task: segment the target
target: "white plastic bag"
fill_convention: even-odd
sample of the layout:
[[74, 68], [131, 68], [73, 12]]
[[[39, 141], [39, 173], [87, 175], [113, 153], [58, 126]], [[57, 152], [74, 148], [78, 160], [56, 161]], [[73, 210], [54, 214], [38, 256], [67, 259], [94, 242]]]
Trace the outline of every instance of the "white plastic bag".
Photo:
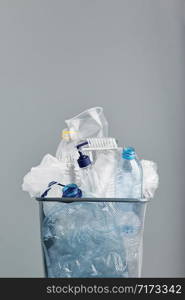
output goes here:
[[60, 182], [63, 180], [65, 167], [64, 169], [64, 164], [59, 161], [56, 158], [49, 154], [46, 154], [43, 158], [41, 162], [38, 166], [31, 168], [30, 172], [29, 172], [24, 176], [23, 181], [22, 187], [23, 191], [25, 191], [29, 192], [30, 196], [33, 197], [39, 197], [47, 188], [49, 182], [53, 181]]
[[144, 198], [153, 198], [156, 190], [158, 187], [159, 181], [159, 177], [157, 171], [157, 165], [155, 162], [146, 160], [141, 160], [141, 164], [143, 171], [143, 194]]

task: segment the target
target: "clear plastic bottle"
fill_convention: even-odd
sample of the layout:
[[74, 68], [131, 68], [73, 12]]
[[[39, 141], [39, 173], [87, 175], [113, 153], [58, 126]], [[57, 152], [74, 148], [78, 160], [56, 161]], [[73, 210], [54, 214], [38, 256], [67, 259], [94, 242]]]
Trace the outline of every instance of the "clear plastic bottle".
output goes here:
[[71, 162], [71, 158], [76, 151], [75, 150], [75, 145], [73, 139], [72, 140], [73, 134], [75, 132], [70, 131], [67, 129], [63, 129], [62, 134], [62, 138], [56, 152], [56, 158], [61, 161], [66, 162]]
[[80, 184], [79, 183], [78, 167], [76, 161], [78, 157], [77, 151], [75, 149], [75, 142], [73, 139], [75, 136], [75, 131], [69, 131], [68, 129], [64, 129], [62, 132], [62, 139], [57, 149], [56, 154], [56, 158], [63, 163], [64, 167], [63, 179], [62, 177], [61, 181], [66, 185], [72, 183]]
[[91, 165], [88, 166], [80, 169], [80, 171], [79, 171], [82, 184], [81, 183], [82, 188], [84, 191], [84, 196], [89, 197], [98, 197], [97, 191], [98, 179], [96, 172], [95, 173]]
[[87, 197], [99, 197], [101, 196], [98, 191], [99, 189], [99, 181], [98, 176], [92, 165], [91, 161], [88, 155], [82, 154], [82, 153], [79, 149], [81, 148], [80, 147], [84, 145], [84, 143], [77, 146], [77, 147], [79, 155], [80, 155], [77, 161], [80, 169], [79, 168], [79, 172], [81, 183], [81, 188], [84, 193], [84, 196]]
[[138, 199], [142, 198], [142, 168], [138, 159], [135, 152], [135, 148], [130, 147], [123, 149], [122, 156], [121, 166], [118, 171], [117, 186], [117, 197], [120, 198], [134, 198]]

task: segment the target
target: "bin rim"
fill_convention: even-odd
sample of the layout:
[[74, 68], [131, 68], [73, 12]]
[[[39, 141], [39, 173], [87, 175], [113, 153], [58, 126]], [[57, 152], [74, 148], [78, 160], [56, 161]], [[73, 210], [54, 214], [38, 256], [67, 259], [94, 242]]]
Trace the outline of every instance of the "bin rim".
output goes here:
[[58, 202], [63, 203], [80, 202], [118, 202], [135, 203], [144, 203], [149, 202], [150, 199], [148, 198], [87, 198], [69, 198], [63, 197], [59, 198], [47, 197], [36, 197], [35, 199], [40, 202]]

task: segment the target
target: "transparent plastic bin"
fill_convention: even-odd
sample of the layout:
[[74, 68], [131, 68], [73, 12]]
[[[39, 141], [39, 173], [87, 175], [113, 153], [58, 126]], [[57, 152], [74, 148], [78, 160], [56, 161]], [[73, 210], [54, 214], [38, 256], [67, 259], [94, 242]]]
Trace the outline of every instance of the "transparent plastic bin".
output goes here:
[[146, 207], [148, 199], [104, 198], [35, 198], [39, 201], [40, 207], [40, 216], [41, 238], [45, 277], [56, 278], [66, 278], [117, 277], [121, 278], [126, 277], [141, 277], [143, 238], [144, 223]]

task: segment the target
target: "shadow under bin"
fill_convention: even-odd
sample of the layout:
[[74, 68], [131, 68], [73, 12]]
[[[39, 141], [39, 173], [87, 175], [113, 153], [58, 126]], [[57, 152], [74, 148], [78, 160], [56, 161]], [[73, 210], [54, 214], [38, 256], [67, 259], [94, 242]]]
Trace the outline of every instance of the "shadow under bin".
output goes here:
[[148, 199], [108, 198], [35, 198], [39, 201], [40, 214], [41, 242], [42, 246], [45, 277], [54, 278], [88, 278], [97, 277], [101, 278], [114, 277], [122, 278], [127, 277], [141, 277], [142, 260], [143, 238], [144, 224], [146, 208]]

